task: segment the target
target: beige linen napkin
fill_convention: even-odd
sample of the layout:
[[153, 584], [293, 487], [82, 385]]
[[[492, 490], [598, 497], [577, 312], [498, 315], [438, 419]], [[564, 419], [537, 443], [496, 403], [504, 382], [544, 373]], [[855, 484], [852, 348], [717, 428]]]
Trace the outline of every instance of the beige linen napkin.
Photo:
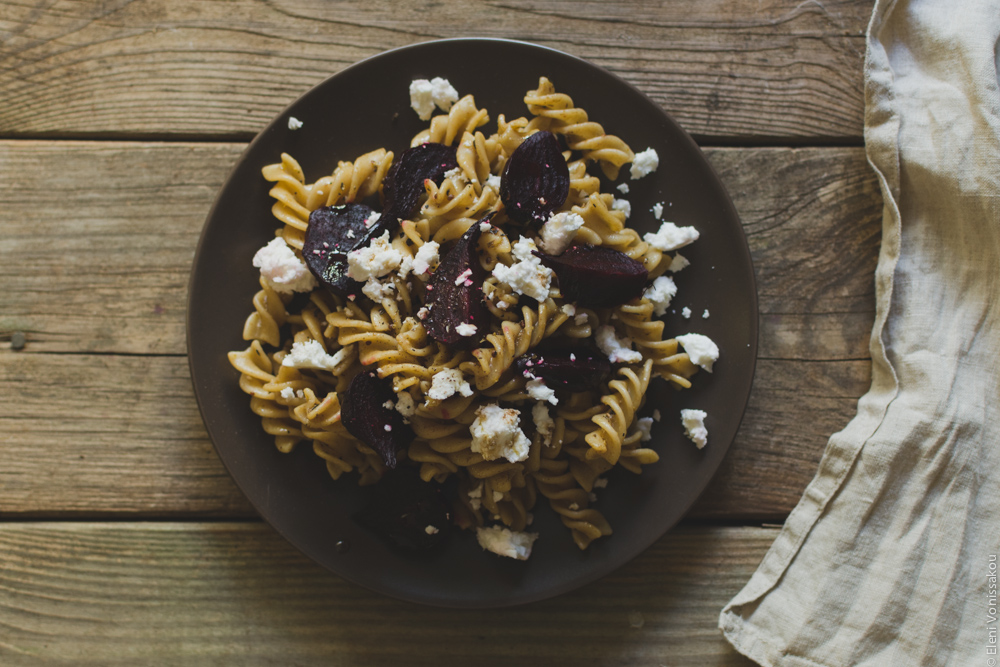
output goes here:
[[868, 158], [879, 177], [885, 202], [882, 247], [876, 275], [877, 312], [871, 343], [873, 374], [871, 390], [860, 400], [857, 416], [829, 441], [818, 471], [753, 577], [720, 614], [720, 629], [739, 651], [765, 666], [918, 665], [986, 666], [997, 665], [996, 561], [1000, 546], [1000, 165], [1000, 100], [997, 71], [1000, 0], [877, 0], [867, 42], [865, 137]]

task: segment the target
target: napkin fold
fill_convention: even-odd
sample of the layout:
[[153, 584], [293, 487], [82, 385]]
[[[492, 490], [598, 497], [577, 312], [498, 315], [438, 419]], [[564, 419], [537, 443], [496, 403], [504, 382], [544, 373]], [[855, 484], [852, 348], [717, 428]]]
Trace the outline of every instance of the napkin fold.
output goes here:
[[719, 627], [737, 650], [763, 665], [808, 667], [850, 665], [997, 665], [997, 557], [1000, 552], [1000, 176], [1000, 94], [997, 74], [1000, 0], [877, 0], [868, 30], [865, 70], [865, 141], [868, 158], [879, 179], [884, 200], [882, 245], [876, 275], [876, 319], [871, 338], [872, 384], [847, 428], [831, 437], [816, 474], [755, 574], [720, 614]]

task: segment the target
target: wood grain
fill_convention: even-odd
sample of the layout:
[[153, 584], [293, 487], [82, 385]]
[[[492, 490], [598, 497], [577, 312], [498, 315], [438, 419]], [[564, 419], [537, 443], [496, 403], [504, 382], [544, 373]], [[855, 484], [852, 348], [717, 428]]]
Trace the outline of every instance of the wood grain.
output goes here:
[[421, 607], [373, 594], [320, 569], [262, 524], [204, 523], [44, 523], [0, 524], [0, 662], [9, 667], [44, 664], [102, 665], [169, 664], [311, 665], [316, 664], [415, 665], [506, 664], [748, 667], [752, 664], [727, 644], [716, 627], [720, 609], [743, 585], [775, 537], [776, 530], [761, 528], [691, 528], [674, 530], [622, 569], [573, 593], [547, 601], [501, 611], [459, 611]]
[[[51, 141], [0, 141], [0, 160], [7, 174], [0, 184], [0, 279], [7, 288], [0, 295], [0, 338], [22, 330], [29, 337], [26, 352], [87, 352], [141, 354], [185, 354], [184, 330], [187, 283], [197, 240], [214, 197], [244, 146], [237, 144], [187, 144]], [[710, 148], [705, 151], [728, 189], [743, 221], [757, 274], [761, 316], [761, 357], [768, 358], [822, 360], [866, 358], [869, 332], [874, 315], [873, 277], [880, 235], [881, 200], [877, 184], [860, 148]]]
[[667, 6], [635, 0], [613, 2], [552, 0], [541, 5], [534, 0], [435, 2], [264, 0], [107, 0], [102, 2], [10, 0], [0, 4], [0, 136], [209, 137], [247, 140], [289, 103], [311, 87], [350, 64], [384, 50], [431, 39], [470, 35], [521, 39], [560, 49], [609, 69], [642, 89], [693, 133], [717, 141], [798, 142], [860, 142], [862, 128], [864, 31], [873, 3], [869, 0], [731, 2], [727, 0], [675, 0]]

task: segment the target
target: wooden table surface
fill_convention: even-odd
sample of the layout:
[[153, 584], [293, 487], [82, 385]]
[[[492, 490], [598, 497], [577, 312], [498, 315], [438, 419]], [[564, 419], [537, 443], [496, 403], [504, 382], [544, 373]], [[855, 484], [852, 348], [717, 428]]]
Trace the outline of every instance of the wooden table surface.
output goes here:
[[[845, 426], [870, 382], [868, 339], [874, 316], [874, 274], [880, 238], [881, 196], [863, 150], [863, 56], [871, 0], [682, 0], [672, 2], [537, 0], [434, 2], [271, 0], [3, 0], [0, 11], [0, 665], [437, 664], [747, 665], [716, 628], [720, 608], [746, 583], [810, 479], [830, 434]], [[187, 283], [197, 239], [217, 190], [248, 141], [288, 103], [335, 71], [385, 49], [435, 38], [476, 35], [521, 39], [561, 49], [607, 68], [638, 86], [693, 134], [721, 175], [741, 216], [753, 255], [760, 297], [760, 346], [755, 384], [743, 425], [724, 464], [684, 523], [635, 560], [597, 583], [548, 601], [500, 611], [453, 611], [419, 607], [370, 593], [312, 564], [259, 519], [226, 474], [203, 428], [189, 381], [184, 330]]]

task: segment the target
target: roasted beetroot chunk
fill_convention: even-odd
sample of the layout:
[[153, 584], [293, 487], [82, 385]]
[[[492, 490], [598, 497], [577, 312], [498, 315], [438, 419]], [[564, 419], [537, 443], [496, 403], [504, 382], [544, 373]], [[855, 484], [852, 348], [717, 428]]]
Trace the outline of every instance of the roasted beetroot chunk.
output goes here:
[[374, 210], [364, 204], [351, 204], [316, 208], [310, 215], [302, 252], [306, 265], [320, 283], [337, 294], [343, 296], [360, 292], [360, 284], [347, 276], [347, 254], [368, 237], [370, 230], [364, 223], [374, 214]]
[[569, 193], [569, 170], [555, 135], [547, 131], [539, 131], [527, 137], [511, 155], [503, 171], [500, 189], [500, 196], [509, 218], [522, 224], [532, 224], [537, 227], [544, 223], [554, 211], [563, 205]]
[[[427, 287], [425, 304], [429, 311], [424, 323], [426, 331], [433, 339], [460, 349], [472, 348], [488, 333], [489, 313], [482, 291], [482, 285], [487, 275], [479, 262], [477, 248], [482, 231], [481, 224], [489, 221], [489, 216], [471, 226], [467, 231], [444, 256]], [[476, 327], [476, 331], [470, 335], [462, 335], [470, 325]]]
[[425, 190], [424, 183], [427, 178], [440, 185], [446, 172], [457, 167], [456, 148], [442, 144], [429, 142], [405, 150], [393, 164], [387, 173], [383, 189], [384, 201], [382, 216], [397, 219], [407, 219], [413, 214], [420, 197]]
[[627, 302], [641, 295], [648, 277], [648, 272], [642, 263], [629, 257], [620, 251], [608, 247], [585, 244], [571, 247], [560, 256], [551, 256], [535, 251], [535, 255], [556, 273], [561, 293], [569, 301], [585, 307], [613, 307]]
[[430, 551], [444, 544], [451, 533], [450, 505], [441, 487], [432, 482], [424, 482], [415, 471], [405, 468], [401, 468], [389, 472], [370, 490], [375, 494], [370, 503], [354, 515], [356, 521], [392, 546], [410, 552]]
[[607, 355], [591, 346], [570, 344], [565, 346], [559, 346], [554, 343], [540, 349], [527, 353], [516, 360], [514, 366], [517, 371], [523, 374], [528, 374], [544, 381], [547, 387], [557, 391], [564, 390], [573, 392], [584, 391], [600, 391], [604, 389], [612, 371], [612, 367]]
[[395, 403], [396, 396], [392, 388], [392, 380], [380, 378], [375, 371], [362, 371], [355, 376], [347, 390], [341, 397], [341, 420], [348, 432], [374, 449], [380, 455], [387, 468], [394, 468], [397, 463], [397, 454], [411, 443], [415, 437], [412, 428], [404, 422], [403, 416], [392, 407], [386, 407], [390, 403]]

